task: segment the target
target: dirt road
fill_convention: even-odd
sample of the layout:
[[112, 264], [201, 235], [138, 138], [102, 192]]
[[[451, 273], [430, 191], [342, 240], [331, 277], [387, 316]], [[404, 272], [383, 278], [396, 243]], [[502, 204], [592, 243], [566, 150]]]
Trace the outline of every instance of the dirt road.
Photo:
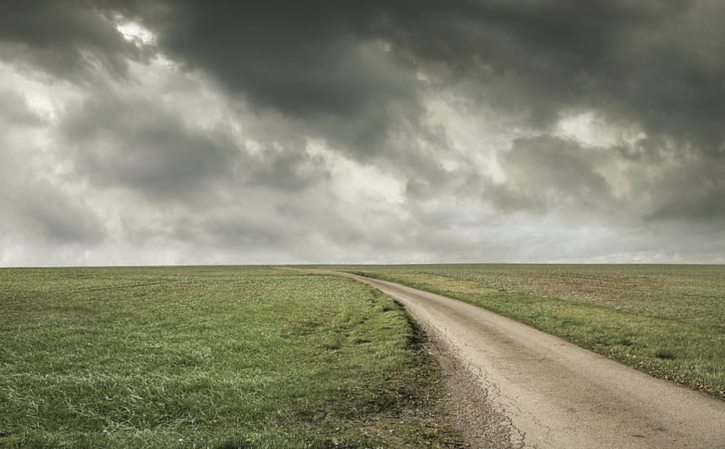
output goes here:
[[[639, 448], [672, 448], [725, 449], [725, 403], [647, 375], [555, 337], [470, 304], [392, 283], [353, 275], [346, 275], [377, 288], [402, 304], [415, 320], [452, 352], [453, 356], [476, 377], [486, 404], [481, 404], [482, 415], [477, 421], [479, 426], [501, 425], [500, 419], [486, 424], [492, 409], [509, 420], [508, 445], [513, 447], [566, 449], [607, 448], [616, 449]], [[479, 447], [497, 447], [486, 441], [478, 441]]]

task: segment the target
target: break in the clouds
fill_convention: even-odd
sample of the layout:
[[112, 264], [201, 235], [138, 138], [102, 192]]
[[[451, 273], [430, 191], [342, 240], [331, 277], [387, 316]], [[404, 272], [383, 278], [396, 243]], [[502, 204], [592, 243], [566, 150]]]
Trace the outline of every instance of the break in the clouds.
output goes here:
[[717, 0], [539, 0], [259, 1], [73, 1], [53, 2], [5, 1], [0, 10], [0, 265], [198, 263], [547, 261], [594, 262], [725, 262], [725, 27], [725, 4]]

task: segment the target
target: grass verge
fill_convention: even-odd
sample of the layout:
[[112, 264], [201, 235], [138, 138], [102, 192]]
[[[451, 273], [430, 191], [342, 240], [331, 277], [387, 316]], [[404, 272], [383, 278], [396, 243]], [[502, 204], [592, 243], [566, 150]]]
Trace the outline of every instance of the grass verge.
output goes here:
[[315, 448], [456, 447], [460, 443], [452, 430], [437, 420], [434, 405], [440, 394], [440, 377], [434, 362], [420, 349], [414, 328], [397, 304], [370, 288], [345, 278], [306, 275], [265, 268], [223, 267], [190, 267], [184, 268], [0, 269], [0, 421], [0, 447], [7, 448]]

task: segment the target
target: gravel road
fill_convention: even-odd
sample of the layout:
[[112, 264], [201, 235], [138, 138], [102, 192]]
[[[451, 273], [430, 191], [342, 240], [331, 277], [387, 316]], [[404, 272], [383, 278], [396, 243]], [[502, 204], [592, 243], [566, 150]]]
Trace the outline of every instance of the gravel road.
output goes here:
[[[377, 288], [403, 305], [409, 313], [466, 372], [475, 380], [459, 383], [459, 391], [454, 394], [467, 403], [461, 409], [461, 420], [474, 445], [481, 448], [507, 447], [567, 449], [606, 448], [612, 449], [645, 448], [666, 449], [670, 448], [725, 449], [725, 403], [665, 381], [654, 378], [548, 334], [467, 303], [393, 283], [354, 275], [342, 274]], [[500, 438], [505, 431], [505, 444]]]

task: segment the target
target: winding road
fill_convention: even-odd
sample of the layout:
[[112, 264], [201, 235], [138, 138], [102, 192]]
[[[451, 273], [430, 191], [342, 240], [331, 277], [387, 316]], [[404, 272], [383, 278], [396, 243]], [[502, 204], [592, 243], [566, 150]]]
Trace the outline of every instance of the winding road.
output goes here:
[[[404, 306], [411, 316], [435, 339], [439, 340], [467, 370], [474, 374], [487, 404], [481, 404], [481, 410], [494, 410], [508, 419], [510, 423], [507, 446], [520, 448], [585, 449], [672, 448], [725, 449], [725, 403], [665, 381], [654, 378], [553, 336], [471, 304], [393, 283], [346, 273], [335, 273], [366, 283], [388, 295]], [[477, 441], [478, 447], [498, 447], [487, 441]], [[485, 426], [486, 416], [481, 416], [479, 421]]]

